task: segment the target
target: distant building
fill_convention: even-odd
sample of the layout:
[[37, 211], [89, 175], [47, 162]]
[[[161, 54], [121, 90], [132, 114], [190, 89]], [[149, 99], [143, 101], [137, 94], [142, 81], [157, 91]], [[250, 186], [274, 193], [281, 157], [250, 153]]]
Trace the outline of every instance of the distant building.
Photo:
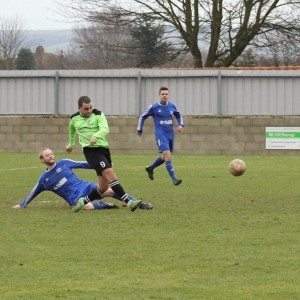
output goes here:
[[57, 55], [52, 53], [45, 53], [44, 48], [44, 47], [40, 45], [36, 48], [35, 55], [35, 68], [38, 70], [47, 70], [60, 69], [64, 69], [65, 67], [63, 51], [61, 51], [61, 55]]

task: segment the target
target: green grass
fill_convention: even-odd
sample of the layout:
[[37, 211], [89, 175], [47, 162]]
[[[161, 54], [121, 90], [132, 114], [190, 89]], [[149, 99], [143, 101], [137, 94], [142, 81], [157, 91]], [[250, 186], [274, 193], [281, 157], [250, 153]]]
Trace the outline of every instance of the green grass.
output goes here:
[[[65, 202], [52, 193], [46, 192], [40, 195], [25, 209], [15, 210], [10, 207], [21, 201], [34, 185], [43, 169], [37, 158], [37, 154], [0, 154], [1, 205], [0, 286], [1, 299], [237, 299], [300, 299], [300, 192], [299, 175], [300, 157], [292, 156], [260, 157], [254, 156], [240, 157], [247, 162], [247, 172], [241, 177], [231, 176], [226, 168], [232, 156], [174, 156], [174, 164], [178, 177], [183, 179], [183, 185], [173, 186], [163, 166], [155, 170], [155, 181], [149, 180], [143, 168], [156, 157], [137, 155], [113, 155], [114, 167], [122, 184], [129, 193], [141, 197], [156, 207], [151, 211], [138, 210], [133, 213], [126, 209], [72, 213]], [[80, 170], [76, 174], [85, 179], [95, 181], [94, 171]], [[81, 153], [69, 156], [74, 159], [84, 159]], [[59, 154], [57, 159], [64, 156]]]

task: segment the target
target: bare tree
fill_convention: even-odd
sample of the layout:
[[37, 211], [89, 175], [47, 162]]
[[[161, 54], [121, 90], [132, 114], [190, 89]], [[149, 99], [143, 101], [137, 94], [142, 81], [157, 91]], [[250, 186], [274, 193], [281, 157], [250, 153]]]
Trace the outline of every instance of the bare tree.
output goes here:
[[78, 46], [73, 48], [78, 50], [73, 52], [74, 56], [79, 60], [84, 61], [91, 68], [122, 68], [131, 66], [131, 62], [127, 54], [127, 51], [124, 51], [128, 42], [128, 34], [124, 32], [124, 28], [113, 25], [101, 24], [94, 24], [84, 28], [75, 29], [75, 35], [73, 42]]
[[291, 36], [288, 34], [283, 34], [280, 32], [275, 32], [265, 37], [265, 39], [260, 41], [261, 44], [263, 42], [264, 46], [268, 45], [268, 47], [260, 47], [258, 44], [257, 47], [261, 54], [267, 57], [272, 60], [272, 64], [276, 66], [283, 66], [298, 65], [299, 63], [300, 40], [299, 37], [293, 35]]
[[168, 41], [165, 36], [164, 27], [158, 24], [153, 24], [144, 19], [138, 20], [134, 24], [129, 20], [127, 25], [119, 26], [116, 23], [125, 22], [125, 17], [117, 15], [118, 20], [111, 22], [93, 23], [86, 27], [75, 29], [74, 48], [73, 54], [80, 60], [85, 61], [87, 66], [91, 63], [92, 68], [114, 68], [137, 67], [149, 67], [158, 66], [174, 59], [178, 52]]
[[258, 65], [257, 59], [258, 61], [258, 56], [252, 48], [247, 48], [239, 57], [233, 64], [233, 66], [242, 67], [254, 67]]
[[[247, 46], [257, 43], [260, 36], [264, 36], [276, 32], [291, 36], [299, 36], [300, 22], [299, 14], [300, 10], [299, 0], [128, 0], [124, 1], [112, 0], [72, 0], [72, 5], [61, 4], [64, 9], [62, 13], [69, 16], [77, 17], [88, 22], [112, 24], [118, 19], [117, 26], [123, 26], [142, 17], [146, 17], [153, 22], [160, 22], [169, 26], [171, 38], [179, 37], [182, 43], [177, 45], [180, 50], [186, 49], [192, 54], [194, 68], [221, 66], [230, 66], [243, 52]], [[207, 52], [206, 59], [202, 58], [205, 50]], [[127, 16], [123, 20], [119, 16]]]
[[3, 18], [0, 19], [0, 59], [2, 60], [4, 69], [13, 69], [16, 56], [23, 43], [25, 38], [24, 25], [22, 21], [18, 17], [9, 19]]

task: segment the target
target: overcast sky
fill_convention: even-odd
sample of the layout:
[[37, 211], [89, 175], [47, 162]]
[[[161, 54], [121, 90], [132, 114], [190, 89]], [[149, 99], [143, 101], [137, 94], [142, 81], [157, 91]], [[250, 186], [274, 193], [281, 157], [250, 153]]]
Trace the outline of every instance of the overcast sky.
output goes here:
[[18, 17], [24, 24], [24, 29], [33, 30], [47, 30], [68, 29], [72, 29], [74, 26], [74, 24], [69, 23], [61, 16], [55, 13], [55, 11], [59, 11], [59, 7], [55, 0], [0, 0], [0, 19], [5, 18], [13, 18]]

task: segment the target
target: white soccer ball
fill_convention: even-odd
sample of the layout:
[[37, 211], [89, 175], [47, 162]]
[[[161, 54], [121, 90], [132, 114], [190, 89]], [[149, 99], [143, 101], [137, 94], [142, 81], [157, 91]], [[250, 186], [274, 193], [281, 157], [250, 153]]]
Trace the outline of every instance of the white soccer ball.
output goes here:
[[244, 161], [240, 159], [234, 159], [229, 163], [228, 168], [230, 173], [235, 176], [240, 176], [244, 174], [246, 170], [246, 165]]

